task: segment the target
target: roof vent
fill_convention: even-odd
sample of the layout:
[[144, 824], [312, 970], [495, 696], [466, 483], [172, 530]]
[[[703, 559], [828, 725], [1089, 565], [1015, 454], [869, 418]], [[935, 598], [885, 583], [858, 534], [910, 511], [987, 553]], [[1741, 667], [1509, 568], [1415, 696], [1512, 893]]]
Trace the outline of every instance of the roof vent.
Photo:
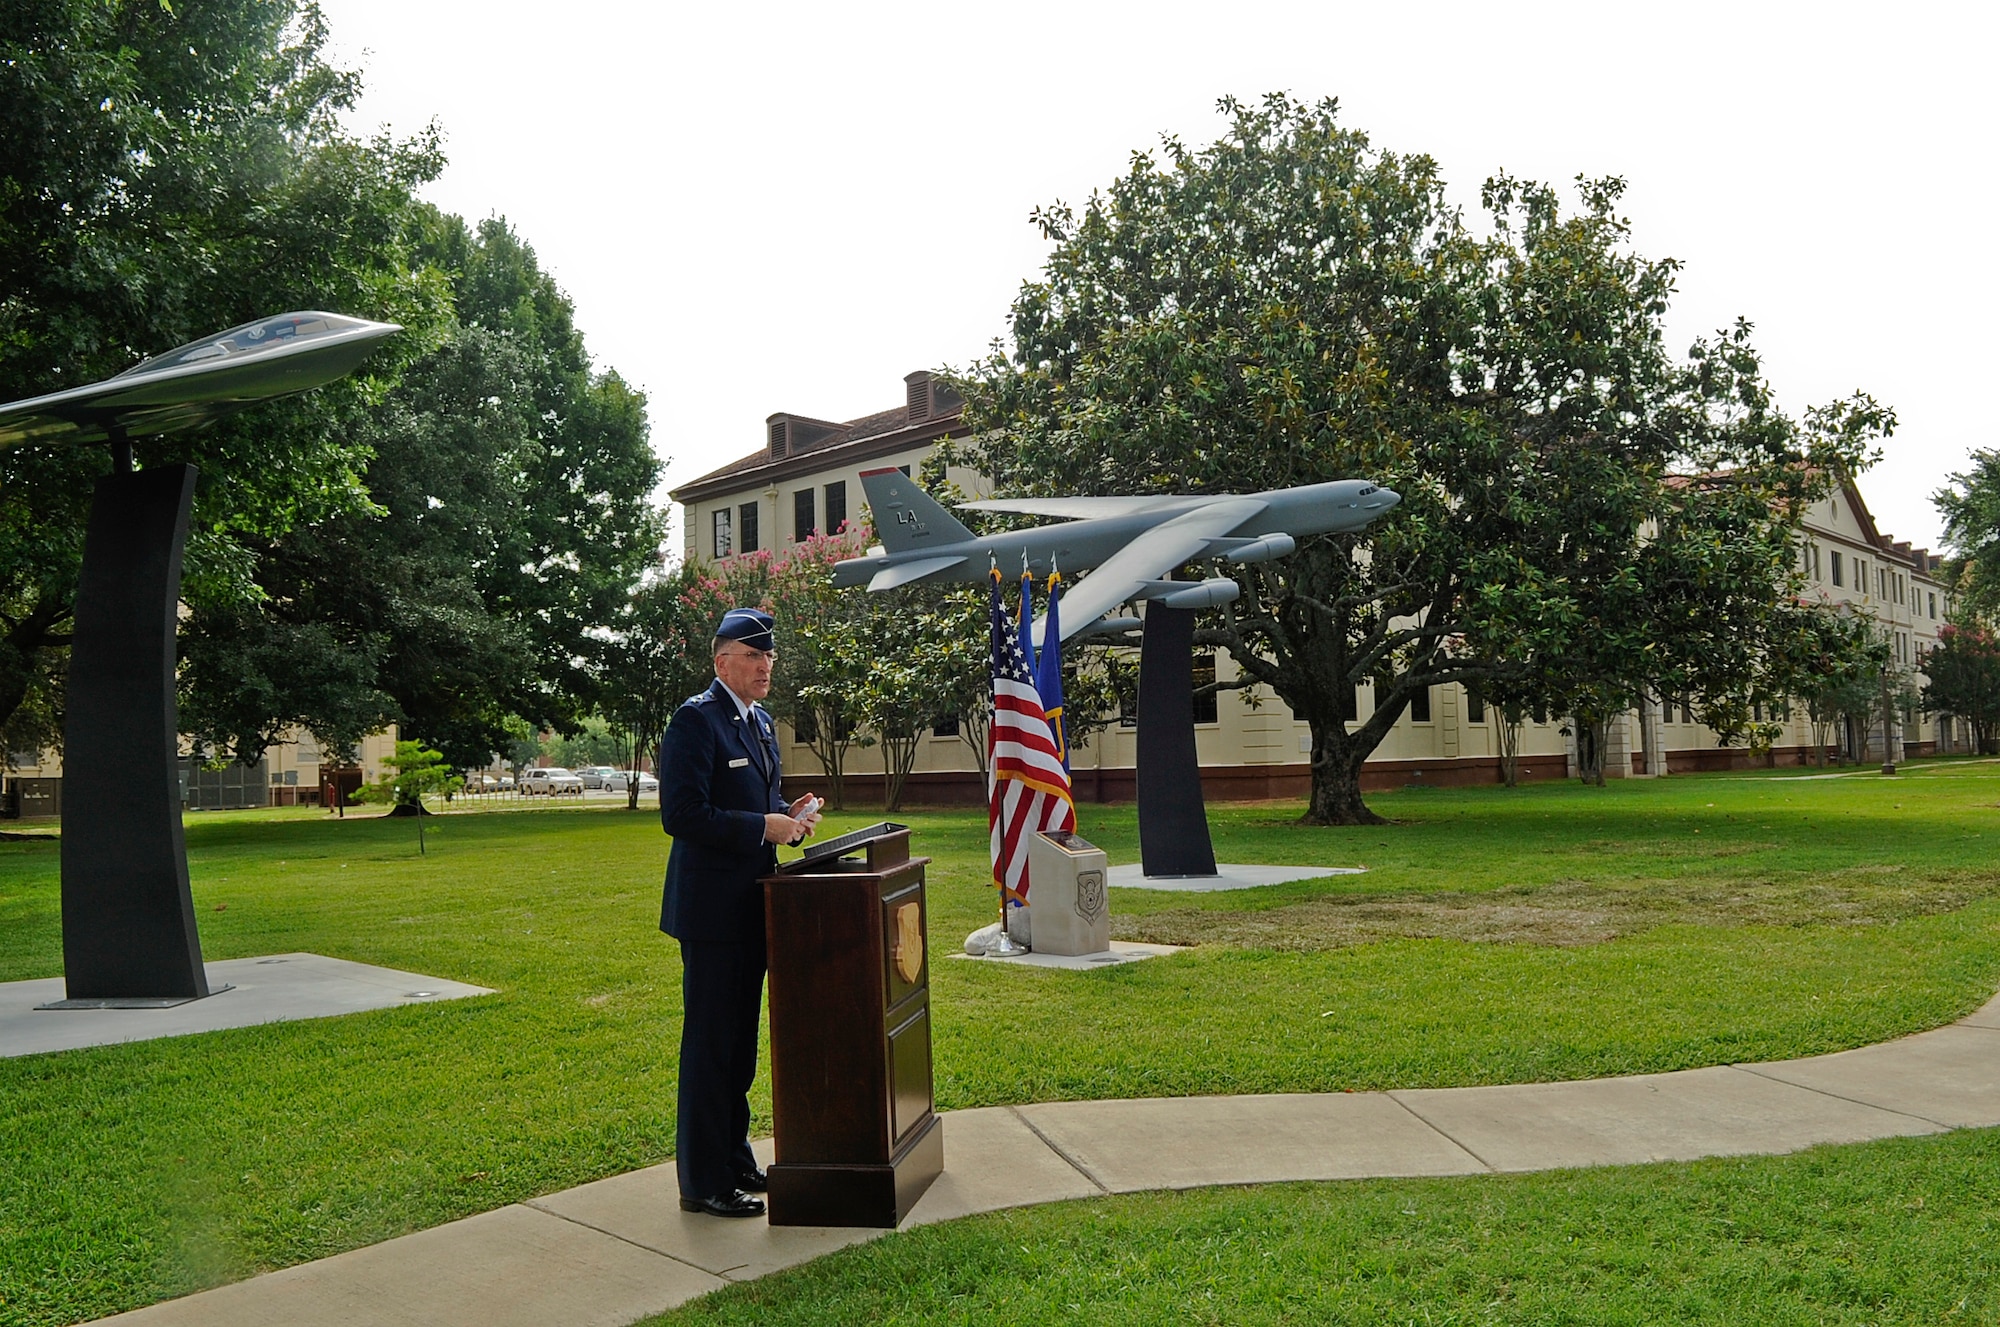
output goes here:
[[788, 421], [783, 418], [772, 418], [767, 423], [770, 455], [772, 460], [782, 460], [787, 455], [788, 433]]
[[919, 371], [906, 376], [907, 423], [913, 424], [925, 421], [931, 417], [933, 405], [931, 387], [932, 374], [928, 371]]

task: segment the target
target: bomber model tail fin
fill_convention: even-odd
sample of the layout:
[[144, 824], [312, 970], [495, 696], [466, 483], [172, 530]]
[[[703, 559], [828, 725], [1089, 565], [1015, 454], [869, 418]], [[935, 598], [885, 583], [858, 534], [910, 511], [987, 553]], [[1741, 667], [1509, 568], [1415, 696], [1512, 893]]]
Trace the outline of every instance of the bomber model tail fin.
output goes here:
[[862, 472], [860, 480], [873, 514], [875, 534], [888, 554], [934, 549], [975, 539], [974, 535], [940, 504], [898, 468], [885, 468]]

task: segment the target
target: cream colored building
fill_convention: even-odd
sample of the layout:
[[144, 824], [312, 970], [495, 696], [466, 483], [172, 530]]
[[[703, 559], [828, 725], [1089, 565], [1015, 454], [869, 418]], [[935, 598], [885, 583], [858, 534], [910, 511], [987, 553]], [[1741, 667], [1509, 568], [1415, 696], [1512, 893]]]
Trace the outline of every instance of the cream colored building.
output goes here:
[[[295, 729], [270, 747], [259, 760], [247, 765], [232, 763], [213, 769], [192, 763], [186, 750], [181, 753], [182, 802], [189, 810], [321, 804], [323, 774], [331, 778], [337, 762], [329, 761], [311, 733]], [[0, 814], [23, 817], [61, 814], [62, 762], [56, 752], [12, 752], [5, 768], [5, 788], [0, 790]], [[385, 771], [385, 761], [393, 755], [398, 730], [393, 726], [362, 739], [355, 762], [342, 764], [349, 788], [378, 779]]]
[[[673, 491], [682, 508], [686, 557], [712, 561], [756, 549], [780, 549], [825, 526], [829, 493], [847, 518], [860, 517], [859, 472], [891, 464], [915, 469], [942, 438], [964, 436], [957, 405], [925, 372], [906, 377], [906, 405], [842, 424], [780, 413], [767, 419], [765, 447]], [[1852, 605], [1890, 630], [1898, 659], [1911, 666], [1934, 641], [1948, 607], [1935, 556], [1880, 534], [1853, 484], [1845, 484], [1808, 512], [1800, 555], [1811, 596]], [[1309, 728], [1264, 688], [1218, 694], [1198, 712], [1197, 746], [1210, 796], [1248, 798], [1303, 795], [1308, 787]], [[1495, 782], [1501, 775], [1500, 719], [1457, 686], [1444, 686], [1405, 713], [1365, 767], [1364, 788]], [[1808, 760], [1813, 732], [1800, 706], [1784, 721], [1785, 732], [1767, 752], [1723, 746], [1680, 705], [1654, 699], [1610, 726], [1606, 776], [1642, 776]], [[1136, 731], [1128, 724], [1114, 724], [1071, 755], [1078, 795], [1085, 800], [1125, 800], [1133, 796]], [[906, 794], [914, 801], [977, 801], [983, 798], [971, 752], [955, 734], [932, 734], [922, 745]], [[1518, 772], [1524, 778], [1559, 776], [1575, 770], [1574, 744], [1561, 717], [1525, 724], [1518, 740]], [[1892, 758], [1952, 748], [1950, 720], [1912, 714], [1890, 734]], [[854, 748], [846, 765], [850, 789], [857, 802], [879, 792], [880, 758], [869, 748]], [[1869, 732], [1836, 733], [1832, 748], [1858, 760], [1882, 758], [1880, 726]], [[787, 731], [786, 767], [809, 788], [817, 765], [809, 749]], [[954, 470], [947, 477], [969, 496], [987, 493], [983, 476]], [[1226, 655], [1196, 661], [1228, 679], [1235, 671]], [[1358, 718], [1368, 715], [1370, 688], [1357, 695]]]

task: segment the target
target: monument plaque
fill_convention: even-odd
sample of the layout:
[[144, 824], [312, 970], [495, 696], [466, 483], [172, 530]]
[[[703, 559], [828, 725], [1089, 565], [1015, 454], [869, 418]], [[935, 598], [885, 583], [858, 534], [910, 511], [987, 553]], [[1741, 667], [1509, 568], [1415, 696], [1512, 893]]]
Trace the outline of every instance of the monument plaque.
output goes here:
[[1107, 952], [1110, 948], [1106, 853], [1074, 834], [1060, 831], [1042, 831], [1029, 841], [1029, 868], [1031, 885], [1032, 947], [1036, 953], [1072, 956]]

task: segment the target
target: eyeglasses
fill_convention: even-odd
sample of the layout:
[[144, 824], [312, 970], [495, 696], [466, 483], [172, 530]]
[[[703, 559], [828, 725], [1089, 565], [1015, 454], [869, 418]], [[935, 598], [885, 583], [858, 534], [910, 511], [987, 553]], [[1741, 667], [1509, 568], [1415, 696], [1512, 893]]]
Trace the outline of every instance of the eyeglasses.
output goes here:
[[778, 652], [774, 650], [768, 652], [751, 649], [743, 649], [725, 652], [722, 657], [738, 657], [765, 660], [775, 664], [778, 658]]

